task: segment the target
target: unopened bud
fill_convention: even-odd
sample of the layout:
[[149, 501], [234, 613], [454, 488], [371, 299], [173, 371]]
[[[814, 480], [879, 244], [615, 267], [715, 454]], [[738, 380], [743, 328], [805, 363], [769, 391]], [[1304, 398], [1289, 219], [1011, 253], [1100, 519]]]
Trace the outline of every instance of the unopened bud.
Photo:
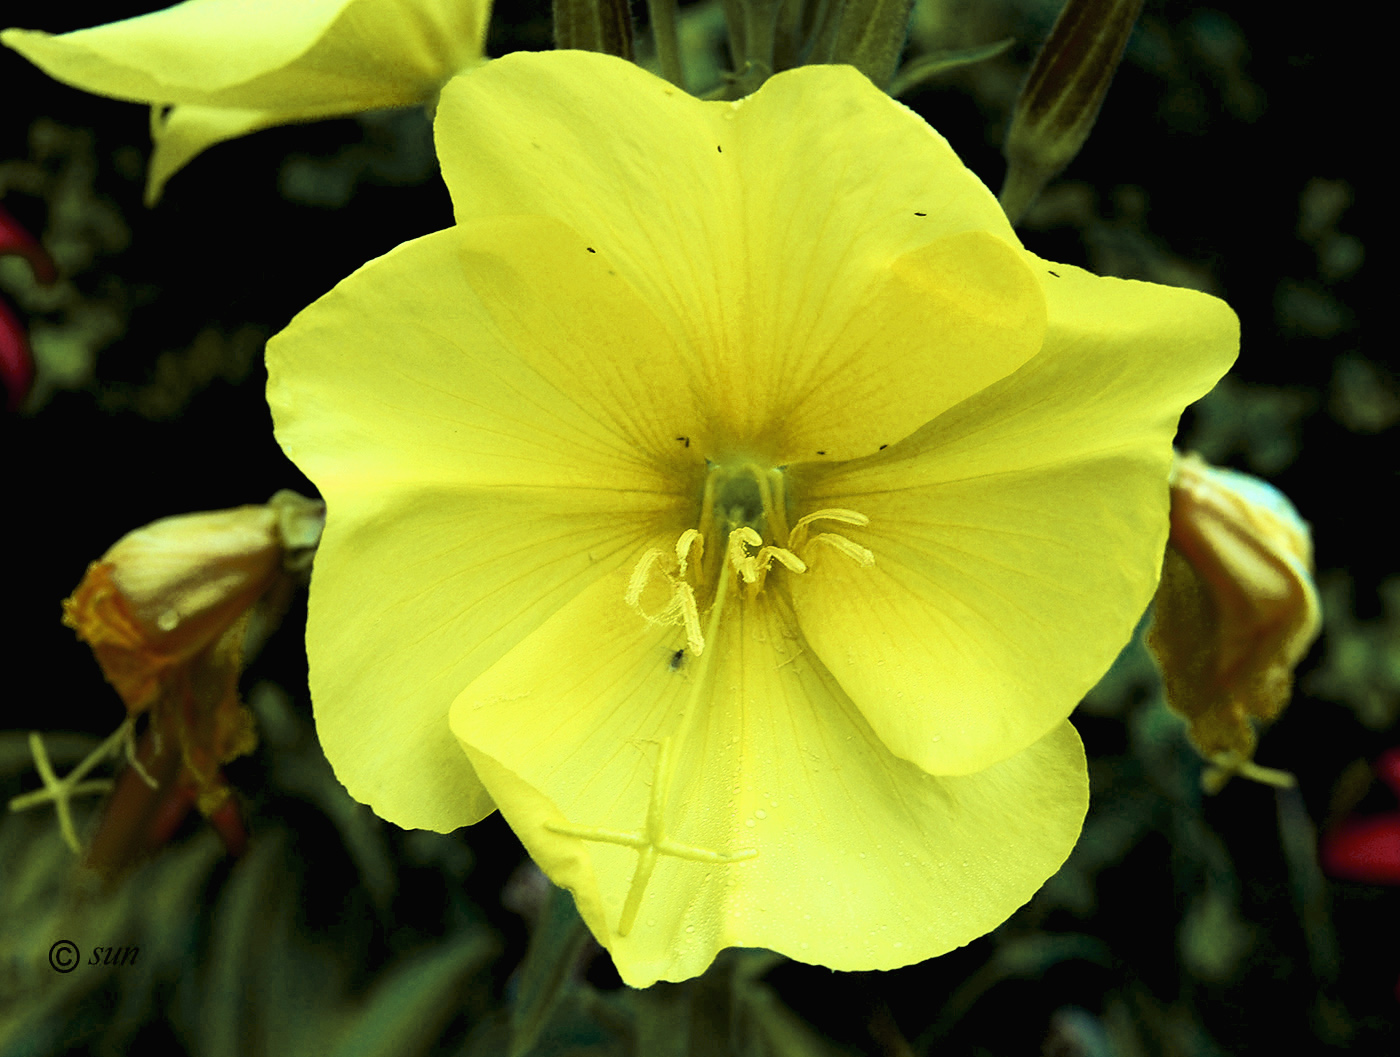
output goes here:
[[1043, 187], [1075, 157], [1090, 133], [1142, 5], [1142, 0], [1068, 0], [1039, 51], [1017, 101], [1004, 147], [1009, 169], [999, 199], [1012, 224], [1018, 222]]
[[1309, 529], [1282, 493], [1256, 478], [1211, 466], [1195, 455], [1178, 457], [1172, 479], [1171, 531], [1146, 642], [1163, 675], [1168, 706], [1189, 720], [1189, 736], [1201, 753], [1228, 769], [1271, 780], [1266, 772], [1249, 764], [1256, 742], [1251, 720], [1271, 720], [1279, 714], [1291, 694], [1293, 671], [1320, 631], [1320, 610], [1312, 576], [1312, 547]]

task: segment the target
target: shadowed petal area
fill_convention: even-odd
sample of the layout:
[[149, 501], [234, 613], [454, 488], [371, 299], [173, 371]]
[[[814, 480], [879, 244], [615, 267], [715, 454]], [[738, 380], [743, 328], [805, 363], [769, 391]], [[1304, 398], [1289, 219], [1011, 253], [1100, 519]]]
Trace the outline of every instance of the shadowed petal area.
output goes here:
[[284, 120], [420, 102], [429, 97], [446, 77], [480, 55], [490, 3], [436, 0], [191, 0], [154, 13], [57, 36], [37, 31], [10, 29], [0, 39], [56, 79], [87, 91], [136, 102], [197, 104], [276, 111]]
[[[670, 663], [685, 637], [676, 628], [651, 628], [620, 602], [628, 577], [623, 571], [598, 581], [469, 687], [452, 706], [452, 727], [504, 815], [554, 882], [572, 889], [584, 918], [633, 987], [698, 975], [726, 946], [760, 946], [842, 970], [893, 968], [942, 953], [992, 929], [1023, 903], [1068, 856], [1088, 803], [1083, 747], [1066, 722], [1028, 749], [974, 776], [936, 779], [890, 754], [804, 640], [782, 595], [768, 592], [756, 603], [734, 601], [703, 657]], [[658, 741], [674, 734], [685, 707], [700, 709], [686, 742], [674, 748], [676, 767], [664, 821], [669, 839], [725, 855], [756, 850], [756, 857], [723, 864], [660, 854], [631, 932], [617, 933], [639, 853], [635, 848], [556, 832], [548, 826], [640, 830], [657, 776]]]
[[574, 234], [551, 220], [498, 220], [424, 237], [370, 263], [300, 315], [268, 345], [269, 394], [279, 441], [323, 492], [330, 514], [312, 580], [307, 639], [318, 734], [351, 793], [397, 824], [447, 830], [474, 821], [490, 807], [445, 723], [450, 702], [467, 683], [597, 577], [636, 557], [640, 541], [660, 531], [675, 536], [694, 515], [689, 473], [704, 471], [695, 452], [676, 442], [689, 407], [682, 389], [677, 414], [666, 415], [667, 358], [643, 305]]
[[[672, 336], [714, 409], [716, 431], [732, 447], [774, 460], [853, 458], [903, 438], [943, 409], [1014, 369], [1039, 347], [1040, 295], [1013, 253], [1020, 246], [992, 195], [923, 121], [847, 67], [804, 67], [772, 77], [758, 93], [737, 103], [702, 102], [622, 60], [585, 52], [510, 55], [455, 79], [443, 90], [436, 125], [438, 149], [459, 222], [496, 213], [544, 214], [562, 219], [611, 259]], [[977, 313], [964, 296], [979, 283]], [[950, 327], [947, 346], [939, 347], [939, 325]], [[962, 309], [940, 317], [935, 308]]]
[[880, 457], [818, 472], [792, 486], [805, 504], [853, 508], [869, 516], [870, 526], [842, 531], [875, 554], [875, 567], [861, 569], [841, 555], [814, 547], [811, 573], [792, 582], [794, 602], [806, 637], [888, 746], [935, 774], [967, 774], [1020, 751], [1056, 728], [1117, 655], [1153, 595], [1166, 538], [1171, 440], [1182, 408], [1208, 390], [1235, 358], [1239, 324], [1225, 303], [1196, 292], [1105, 278], [1028, 256], [1042, 275], [1050, 319], [1044, 350], [1018, 372], [967, 400]]

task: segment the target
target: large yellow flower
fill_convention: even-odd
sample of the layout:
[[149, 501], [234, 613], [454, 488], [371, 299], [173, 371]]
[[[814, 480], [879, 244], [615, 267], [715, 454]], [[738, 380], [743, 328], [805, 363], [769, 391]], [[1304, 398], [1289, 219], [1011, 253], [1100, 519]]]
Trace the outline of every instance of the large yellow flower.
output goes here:
[[153, 105], [152, 128], [155, 148], [148, 171], [147, 202], [157, 200], [166, 181], [195, 156], [216, 143], [268, 127], [377, 109], [430, 102], [448, 78], [481, 59], [491, 0], [187, 0], [163, 11], [58, 36], [36, 31], [7, 29], [0, 40], [60, 81], [93, 93]]
[[701, 102], [621, 60], [579, 52], [511, 55], [449, 83], [438, 106], [438, 145], [458, 224], [374, 260], [300, 315], [269, 347], [270, 395], [280, 443], [324, 492], [330, 514], [313, 575], [308, 632], [312, 695], [323, 748], [350, 792], [399, 825], [449, 830], [499, 808], [548, 875], [573, 892], [584, 919], [633, 986], [699, 974], [725, 945], [762, 946], [840, 969], [892, 968], [947, 951], [997, 926], [1062, 863], [1077, 838], [1088, 796], [1082, 747], [1066, 716], [1123, 645], [1152, 594], [1166, 537], [1171, 440], [1181, 408], [1208, 389], [1234, 358], [1237, 321], [1222, 302], [1188, 291], [1096, 277], [1025, 252], [990, 194], [928, 126], [848, 67], [808, 67], [781, 74], [740, 103]]

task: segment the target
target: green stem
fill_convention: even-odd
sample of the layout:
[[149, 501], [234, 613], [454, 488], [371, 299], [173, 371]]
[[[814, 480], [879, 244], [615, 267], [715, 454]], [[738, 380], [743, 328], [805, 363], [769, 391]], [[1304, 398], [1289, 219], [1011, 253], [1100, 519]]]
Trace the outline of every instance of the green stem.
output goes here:
[[678, 38], [676, 0], [646, 0], [657, 55], [663, 77], [682, 90], [686, 88]]
[[744, 66], [739, 72], [740, 96], [753, 94], [774, 71], [777, 21], [782, 8], [782, 0], [747, 0], [745, 7], [745, 29], [746, 53]]
[[729, 39], [732, 68], [736, 75], [743, 71], [747, 62], [747, 42], [745, 36], [745, 19], [744, 8], [740, 0], [722, 0]]

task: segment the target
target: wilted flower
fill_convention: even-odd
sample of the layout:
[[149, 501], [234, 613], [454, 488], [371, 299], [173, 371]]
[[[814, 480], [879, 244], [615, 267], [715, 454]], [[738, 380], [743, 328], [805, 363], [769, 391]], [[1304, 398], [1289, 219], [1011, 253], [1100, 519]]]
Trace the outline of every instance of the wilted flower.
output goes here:
[[1282, 493], [1256, 478], [1210, 465], [1196, 455], [1177, 459], [1172, 476], [1171, 534], [1146, 642], [1163, 675], [1168, 706], [1189, 719], [1189, 737], [1199, 750], [1222, 767], [1221, 777], [1239, 769], [1266, 781], [1281, 774], [1249, 766], [1256, 740], [1251, 720], [1273, 720], [1289, 700], [1294, 670], [1320, 631], [1320, 609], [1312, 577], [1312, 547], [1309, 529]]
[[280, 442], [327, 496], [328, 524], [312, 579], [308, 632], [312, 695], [322, 747], [350, 792], [399, 825], [451, 830], [499, 808], [548, 876], [573, 892], [583, 918], [631, 985], [697, 975], [725, 945], [761, 946], [840, 969], [891, 968], [945, 952], [997, 926], [1062, 863], [1078, 835], [1088, 795], [1082, 746], [1066, 717], [1124, 644], [1153, 591], [1167, 528], [1170, 440], [1182, 407], [1209, 388], [1235, 356], [1236, 319], [1221, 302], [1195, 292], [1095, 277], [1023, 251], [994, 198], [925, 123], [845, 66], [782, 72], [739, 103], [701, 102], [627, 63], [597, 54], [556, 52], [510, 55], [448, 84], [437, 112], [438, 150], [459, 223], [371, 261], [269, 343], [269, 394]]
[[481, 60], [491, 0], [187, 0], [163, 11], [57, 36], [32, 30], [6, 29], [0, 40], [60, 81], [97, 94], [152, 105], [152, 132], [156, 147], [148, 170], [147, 204], [157, 200], [166, 181], [196, 155], [216, 143], [269, 127], [390, 107], [432, 103], [442, 85], [455, 73]]
[[[95, 842], [94, 857], [110, 861], [128, 849], [131, 828], [173, 826], [193, 803], [207, 816], [217, 816], [230, 795], [219, 768], [256, 745], [251, 715], [238, 699], [237, 684], [242, 668], [243, 645], [253, 607], [283, 580], [288, 569], [304, 568], [318, 539], [324, 514], [323, 504], [283, 490], [267, 504], [165, 518], [127, 534], [90, 566], [73, 596], [64, 602], [64, 620], [91, 647], [105, 675], [126, 705], [129, 721], [149, 713], [148, 750], [137, 766], [143, 778], [160, 789], [159, 797], [144, 796], [139, 811], [125, 810], [116, 802]], [[57, 784], [38, 750], [35, 757], [48, 788]], [[173, 807], [177, 814], [173, 821], [159, 819]], [[64, 822], [65, 835], [74, 843], [70, 823]], [[78, 768], [84, 773], [95, 761], [91, 758]], [[158, 773], [152, 780], [142, 763]]]

